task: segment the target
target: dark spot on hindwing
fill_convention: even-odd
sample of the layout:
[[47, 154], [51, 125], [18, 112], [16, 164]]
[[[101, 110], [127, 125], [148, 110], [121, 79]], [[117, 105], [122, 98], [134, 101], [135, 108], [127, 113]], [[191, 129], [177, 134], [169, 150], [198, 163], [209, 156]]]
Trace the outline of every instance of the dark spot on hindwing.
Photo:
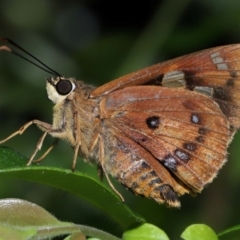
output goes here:
[[202, 135], [205, 135], [207, 131], [206, 128], [200, 127], [198, 133]]
[[144, 160], [141, 164], [141, 166], [144, 170], [145, 169], [149, 168], [149, 166]]
[[230, 76], [233, 78], [237, 78], [238, 76], [238, 75], [237, 71], [233, 70], [230, 71]]
[[149, 128], [153, 130], [159, 127], [160, 122], [160, 118], [156, 116], [152, 116], [148, 118], [147, 117], [146, 122]]
[[147, 139], [147, 137], [143, 137], [139, 140], [142, 142], [145, 142]]
[[195, 138], [197, 142], [202, 143], [204, 142], [204, 136], [202, 135], [206, 135], [206, 134], [208, 130], [207, 129], [203, 127], [199, 127], [198, 133], [200, 134]]
[[150, 172], [148, 173], [153, 177], [157, 177], [157, 175], [155, 171], [153, 170]]
[[167, 203], [170, 205], [169, 203], [173, 203], [176, 202], [176, 206], [178, 202], [179, 204], [179, 199], [177, 193], [167, 184], [163, 184], [165, 185], [158, 186], [155, 188], [154, 189], [155, 191], [159, 191], [162, 197], [166, 202]]
[[201, 135], [200, 135], [196, 137], [196, 141], [200, 143], [203, 143], [204, 141], [204, 137]]
[[[156, 180], [156, 184], [158, 181], [159, 181], [160, 184], [162, 182], [159, 177], [157, 175], [155, 171], [153, 169], [152, 171], [145, 173], [142, 175], [141, 174], [140, 180], [142, 181], [146, 181], [148, 179], [152, 179], [154, 176], [155, 178], [153, 179]], [[155, 179], [159, 179], [159, 180], [157, 180]], [[152, 183], [152, 180], [151, 181]]]
[[180, 160], [185, 161], [186, 161], [190, 160], [190, 156], [189, 153], [188, 153], [185, 151], [181, 149], [177, 149], [175, 150], [175, 154]]
[[164, 159], [162, 159], [164, 166], [168, 168], [169, 170], [176, 171], [177, 161], [172, 155], [168, 154]]
[[[189, 161], [191, 157], [189, 153], [181, 149], [176, 149], [174, 153], [176, 157], [172, 156], [174, 155], [169, 154], [164, 157], [164, 158], [159, 161], [162, 162], [163, 162], [164, 166], [170, 170], [172, 171], [176, 171], [177, 169], [178, 162], [176, 158], [177, 157], [178, 158], [183, 161], [185, 162]], [[188, 142], [190, 143], [184, 143], [184, 148], [190, 151], [195, 151], [196, 149], [196, 144], [194, 143]]]
[[139, 184], [137, 182], [133, 182], [131, 186], [131, 190], [132, 188], [133, 190], [139, 188]]
[[162, 183], [161, 179], [157, 177], [157, 178], [152, 179], [149, 183], [150, 186], [154, 186], [154, 185]]
[[140, 180], [143, 181], [144, 181], [149, 177], [148, 174], [144, 174], [140, 176]]
[[197, 147], [197, 145], [195, 143], [191, 142], [185, 142], [183, 145], [184, 148], [189, 151], [195, 151]]
[[230, 125], [229, 128], [230, 132], [233, 133], [236, 131], [236, 130], [233, 125]]
[[200, 118], [198, 114], [194, 113], [192, 113], [191, 118], [191, 122], [195, 124], [199, 124], [200, 122]]
[[231, 78], [227, 80], [226, 85], [226, 86], [231, 87], [235, 86], [234, 85], [235, 79]]

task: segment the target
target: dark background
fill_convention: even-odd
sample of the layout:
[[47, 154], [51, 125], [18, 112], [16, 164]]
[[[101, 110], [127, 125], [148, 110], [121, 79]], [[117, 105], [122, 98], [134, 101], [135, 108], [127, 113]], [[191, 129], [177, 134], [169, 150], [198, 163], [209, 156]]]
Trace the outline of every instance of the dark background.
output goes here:
[[[161, 1], [157, 0], [142, 1], [100, 1], [92, 0], [88, 1], [2, 0], [0, 4], [0, 36], [11, 38], [51, 67], [65, 76], [72, 76], [80, 79], [84, 79], [86, 83], [100, 85], [122, 75], [149, 65], [202, 49], [215, 46], [240, 42], [240, 1], [204, 0]], [[204, 223], [209, 225], [217, 232], [239, 223], [240, 173], [240, 135], [237, 134], [229, 149], [229, 160], [212, 184], [205, 189], [202, 194], [194, 198], [187, 196], [181, 198], [182, 206], [180, 210], [169, 209], [150, 200], [135, 196], [116, 184], [125, 197], [128, 205], [147, 220], [163, 229], [173, 239], [179, 238], [180, 233], [189, 225], [193, 223]], [[52, 119], [52, 103], [46, 99], [45, 84], [45, 79], [49, 74], [14, 56], [5, 52], [0, 52], [0, 140], [14, 131], [26, 122], [35, 118], [50, 123]], [[89, 225], [120, 235], [122, 230], [110, 223], [108, 218], [96, 209], [67, 192], [34, 183], [11, 179], [0, 181], [0, 198], [7, 198], [12, 197], [25, 199], [38, 204], [55, 215], [60, 220]], [[5, 144], [18, 150], [26, 156], [30, 156], [35, 146], [41, 133], [34, 125], [23, 136], [17, 137]], [[70, 168], [73, 154], [68, 144], [61, 142], [42, 164]], [[89, 173], [97, 177], [96, 168], [78, 161], [78, 169]], [[47, 147], [53, 140], [49, 137], [46, 142]]]

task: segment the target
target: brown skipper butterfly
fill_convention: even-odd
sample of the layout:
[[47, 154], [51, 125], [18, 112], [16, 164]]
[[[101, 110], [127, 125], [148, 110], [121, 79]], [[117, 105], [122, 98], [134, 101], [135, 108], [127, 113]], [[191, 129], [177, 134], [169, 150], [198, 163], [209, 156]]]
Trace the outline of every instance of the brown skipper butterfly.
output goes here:
[[[47, 70], [55, 76], [46, 80], [48, 97], [55, 105], [53, 109], [53, 123], [49, 124], [38, 120], [32, 120], [8, 137], [0, 142], [0, 145], [16, 135], [21, 134], [32, 124], [37, 125], [44, 133], [28, 163], [30, 165], [48, 133], [56, 139], [63, 139], [70, 143], [74, 150], [73, 165], [74, 170], [78, 155], [82, 156], [87, 161], [95, 162], [106, 177], [113, 190], [119, 194], [109, 180], [108, 174], [112, 175], [121, 183], [136, 194], [151, 198], [160, 203], [165, 203], [171, 207], [180, 207], [180, 202], [178, 197], [186, 193], [195, 194], [201, 192], [205, 185], [212, 181], [227, 159], [227, 148], [240, 124], [240, 44], [234, 44], [201, 51], [148, 67], [119, 78], [97, 88], [85, 84], [73, 78], [67, 78], [62, 76], [48, 67]], [[34, 57], [9, 39], [2, 39], [24, 51], [35, 59]], [[6, 50], [18, 55], [20, 55], [7, 46], [1, 46], [0, 50]], [[57, 141], [44, 153], [40, 160], [46, 156]]]

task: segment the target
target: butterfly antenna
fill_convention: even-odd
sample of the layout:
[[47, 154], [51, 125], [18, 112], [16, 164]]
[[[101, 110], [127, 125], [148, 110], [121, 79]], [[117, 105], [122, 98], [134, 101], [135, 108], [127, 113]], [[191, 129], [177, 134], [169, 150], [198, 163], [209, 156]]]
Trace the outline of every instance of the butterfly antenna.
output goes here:
[[13, 49], [5, 45], [1, 46], [0, 45], [0, 50], [4, 50], [14, 54], [15, 55], [19, 57], [36, 66], [44, 71], [57, 76], [61, 77], [61, 75], [57, 72], [49, 67], [37, 58], [27, 51], [13, 41], [7, 38], [0, 38], [0, 41], [4, 41], [20, 50], [30, 57], [36, 61], [37, 61], [37, 63], [25, 57]]

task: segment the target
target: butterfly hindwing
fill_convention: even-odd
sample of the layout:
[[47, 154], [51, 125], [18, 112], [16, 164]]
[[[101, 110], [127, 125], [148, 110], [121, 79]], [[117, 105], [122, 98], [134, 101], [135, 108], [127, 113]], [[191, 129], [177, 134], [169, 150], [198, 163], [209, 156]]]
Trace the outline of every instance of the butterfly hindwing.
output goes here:
[[226, 150], [231, 138], [230, 134], [229, 123], [219, 107], [213, 100], [201, 94], [182, 89], [162, 88], [155, 86], [137, 86], [123, 89], [108, 95], [101, 105], [103, 112], [110, 124], [119, 130], [126, 137], [131, 139], [149, 153], [155, 159], [149, 161], [155, 161], [162, 165], [185, 184], [187, 185], [192, 192], [200, 192], [206, 183], [210, 183], [226, 160], [227, 152]]

